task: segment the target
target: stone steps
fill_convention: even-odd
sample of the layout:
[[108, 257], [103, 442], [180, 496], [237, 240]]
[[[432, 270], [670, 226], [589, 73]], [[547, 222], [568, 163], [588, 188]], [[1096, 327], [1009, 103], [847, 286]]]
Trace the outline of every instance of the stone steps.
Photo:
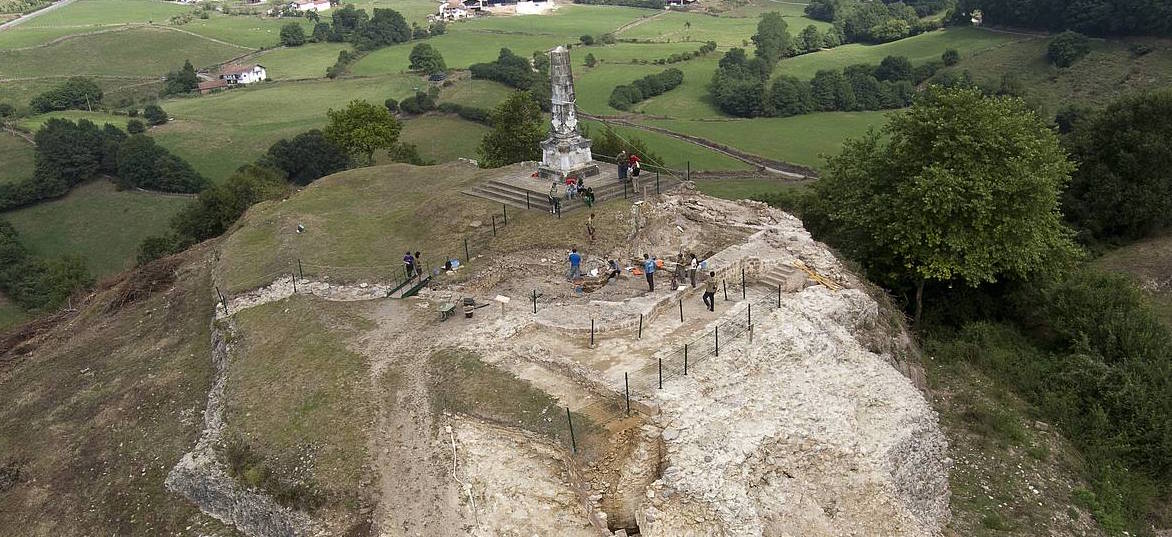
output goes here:
[[[547, 193], [526, 188], [495, 180], [490, 180], [479, 183], [464, 191], [465, 194], [487, 199], [522, 209], [530, 209], [549, 212], [550, 206]], [[634, 196], [632, 192], [616, 179], [607, 180], [604, 175], [601, 180], [595, 179], [586, 181], [594, 191], [596, 204], [615, 199]], [[561, 199], [561, 211], [565, 213], [584, 208], [585, 204], [579, 196], [571, 200]], [[563, 194], [565, 189], [559, 189]]]
[[776, 288], [780, 285], [785, 292], [795, 292], [805, 287], [808, 276], [805, 272], [795, 267], [782, 265], [759, 277], [758, 281], [767, 285], [772, 288]]

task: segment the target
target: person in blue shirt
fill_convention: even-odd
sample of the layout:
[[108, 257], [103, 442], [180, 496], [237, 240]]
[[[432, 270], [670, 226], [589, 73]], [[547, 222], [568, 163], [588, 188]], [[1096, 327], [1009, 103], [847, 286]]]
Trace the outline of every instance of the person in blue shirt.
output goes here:
[[654, 291], [654, 273], [656, 269], [655, 261], [647, 254], [644, 254], [644, 270], [649, 287], [649, 291]]
[[580, 266], [581, 260], [581, 256], [574, 247], [569, 255], [570, 268], [568, 278], [571, 281], [581, 277], [581, 271]]
[[403, 258], [403, 264], [404, 262], [406, 276], [409, 278], [414, 276], [415, 268], [415, 258], [410, 251], [407, 251], [405, 256]]

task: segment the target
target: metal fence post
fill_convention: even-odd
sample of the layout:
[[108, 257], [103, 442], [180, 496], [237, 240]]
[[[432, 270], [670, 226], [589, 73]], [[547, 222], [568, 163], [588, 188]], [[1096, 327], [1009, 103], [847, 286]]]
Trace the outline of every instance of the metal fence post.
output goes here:
[[656, 170], [656, 191], [657, 195], [661, 193], [660, 186], [660, 174], [659, 170]]
[[626, 408], [626, 412], [629, 417], [630, 414], [630, 401], [629, 384], [629, 380], [628, 373], [624, 371], [624, 385]]
[[746, 282], [745, 271], [744, 267], [742, 267], [742, 299], [746, 299]]
[[728, 299], [727, 288], [727, 280], [722, 280], [723, 286], [724, 298], [726, 301], [730, 300]]
[[293, 287], [293, 294], [297, 294], [296, 278], [295, 274], [291, 274], [291, 279]]
[[533, 306], [533, 313], [536, 314], [537, 312], [537, 295], [536, 290], [533, 290], [532, 298]]
[[687, 376], [688, 368], [688, 345], [689, 344], [685, 343], [684, 348], [684, 365], [683, 372], [684, 376]]
[[777, 303], [777, 307], [779, 308], [781, 307], [782, 287], [782, 286], [779, 282], [778, 286]]
[[301, 279], [305, 280], [301, 262], [299, 258], [297, 261], [298, 269]]
[[719, 336], [718, 332], [719, 326], [715, 326], [714, 329], [715, 351], [715, 356], [719, 357]]
[[572, 453], [576, 454], [576, 439], [574, 433], [571, 414], [570, 410], [567, 406], [566, 412], [570, 435], [572, 446]]
[[468, 240], [465, 236], [464, 241], [464, 247], [466, 255], [465, 259], [465, 263], [470, 262], [470, 254], [468, 244]]
[[683, 298], [679, 299], [679, 309], [680, 319], [681, 323], [684, 322], [684, 318], [682, 306], [682, 299]]
[[662, 360], [662, 356], [658, 360], [658, 379], [659, 389], [663, 389], [663, 375]]
[[506, 227], [507, 225], [507, 205], [502, 203], [502, 208], [503, 222]]
[[752, 343], [753, 341], [753, 325], [750, 323], [748, 331], [749, 331], [749, 342]]
[[686, 171], [686, 179], [690, 181], [691, 180], [690, 175], [690, 160], [688, 160], [686, 166], [687, 166]]
[[641, 339], [641, 336], [643, 324], [643, 314], [641, 313], [639, 318], [638, 333], [638, 339]]
[[495, 215], [494, 213], [492, 216], [491, 214], [492, 226], [493, 235], [494, 237], [498, 234], [497, 233]]
[[527, 189], [526, 192], [526, 208], [531, 210], [530, 193]]
[[592, 347], [594, 346], [595, 324], [595, 320], [591, 318], [590, 346]]
[[751, 309], [752, 303], [750, 302], [748, 305], [748, 323], [751, 327], [752, 322]]

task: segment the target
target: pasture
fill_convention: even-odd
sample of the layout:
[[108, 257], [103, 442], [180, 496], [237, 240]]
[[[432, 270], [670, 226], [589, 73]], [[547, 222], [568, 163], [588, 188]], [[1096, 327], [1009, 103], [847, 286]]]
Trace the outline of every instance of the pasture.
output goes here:
[[482, 124], [447, 115], [426, 115], [406, 120], [400, 139], [404, 142], [415, 144], [424, 159], [436, 162], [448, 162], [463, 158], [478, 159], [477, 148], [481, 139], [490, 129]]
[[269, 78], [273, 80], [282, 80], [318, 79], [324, 77], [326, 68], [334, 64], [340, 51], [351, 48], [347, 43], [313, 43], [291, 48], [284, 47], [268, 50], [252, 57], [250, 61], [264, 65]]
[[802, 14], [801, 7], [784, 4], [764, 6], [745, 17], [716, 16], [699, 13], [683, 12], [665, 12], [615, 33], [621, 39], [649, 40], [663, 42], [696, 42], [715, 41], [721, 47], [746, 46], [751, 35], [755, 33], [760, 13], [768, 11], [779, 11], [787, 23], [789, 32], [795, 35], [808, 25], [814, 25], [823, 31], [830, 25], [824, 22], [806, 18]]
[[[676, 139], [663, 134], [621, 125], [613, 125], [612, 129], [623, 139], [637, 138], [645, 142], [649, 148], [663, 160], [660, 164], [676, 170], [683, 170], [690, 165], [692, 170], [750, 170], [752, 166], [741, 161], [698, 145]], [[603, 125], [596, 121], [587, 120], [582, 122], [590, 129], [591, 136], [599, 136], [603, 131]]]
[[575, 77], [577, 103], [585, 110], [594, 114], [615, 114], [620, 112], [609, 106], [608, 99], [614, 87], [621, 84], [628, 84], [641, 77], [670, 68], [676, 68], [684, 73], [683, 83], [670, 91], [639, 103], [633, 107], [633, 111], [657, 116], [687, 119], [718, 118], [726, 117], [708, 101], [708, 87], [722, 51], [718, 50], [698, 59], [666, 65], [642, 65], [611, 63], [602, 63], [593, 68], [578, 67], [584, 54], [579, 53], [573, 56], [576, 68]]
[[654, 120], [643, 120], [642, 123], [701, 137], [764, 157], [817, 168], [821, 168], [823, 164], [822, 154], [837, 154], [844, 139], [861, 136], [868, 128], [881, 126], [888, 111], [872, 111], [868, 112], [830, 112], [782, 118], [762, 118], [720, 121]]
[[99, 278], [114, 274], [133, 266], [138, 246], [144, 238], [166, 231], [169, 219], [188, 202], [189, 198], [134, 191], [118, 191], [111, 182], [103, 180], [95, 180], [79, 186], [62, 198], [3, 213], [0, 216], [9, 221], [18, 231], [23, 245], [37, 255], [51, 257], [63, 255], [75, 255], [84, 259], [91, 273]]
[[765, 179], [704, 179], [695, 181], [696, 189], [710, 196], [733, 200], [746, 199], [752, 199], [756, 196], [773, 194], [790, 191], [798, 191], [808, 188], [807, 184], [797, 183], [790, 183]]
[[827, 69], [841, 69], [854, 64], [878, 64], [886, 55], [905, 56], [915, 65], [939, 59], [944, 51], [951, 48], [958, 50], [963, 58], [978, 51], [1000, 46], [1015, 41], [1032, 38], [974, 28], [947, 28], [892, 42], [878, 45], [849, 44], [809, 54], [783, 59], [774, 70], [774, 76], [787, 75], [806, 80], [813, 78], [817, 71]]
[[0, 184], [19, 181], [32, 177], [34, 164], [34, 151], [33, 146], [23, 139], [6, 132], [0, 131]]

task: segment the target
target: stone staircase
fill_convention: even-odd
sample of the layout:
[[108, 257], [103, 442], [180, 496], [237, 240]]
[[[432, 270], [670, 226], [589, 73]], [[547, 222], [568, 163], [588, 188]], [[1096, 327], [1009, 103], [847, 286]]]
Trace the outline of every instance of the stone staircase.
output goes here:
[[[548, 188], [550, 184], [534, 179], [511, 179], [491, 179], [480, 182], [466, 190], [462, 193], [519, 208], [549, 212]], [[601, 163], [601, 174], [586, 179], [586, 184], [594, 190], [596, 204], [619, 198], [637, 198], [641, 196], [633, 192], [629, 184], [619, 182], [613, 166]], [[561, 200], [561, 211], [565, 213], [584, 208], [585, 204], [579, 196], [569, 200], [564, 199], [564, 185], [559, 185], [559, 191], [563, 196]], [[650, 192], [654, 192], [655, 178], [653, 174], [644, 174], [640, 179], [640, 189], [646, 185]], [[661, 178], [661, 189], [666, 189], [668, 178]]]
[[762, 275], [759, 279], [760, 282], [772, 288], [776, 288], [780, 285], [783, 292], [793, 292], [798, 291], [805, 287], [808, 277], [807, 273], [802, 270], [792, 266], [785, 265], [781, 265], [776, 267], [769, 272]]

